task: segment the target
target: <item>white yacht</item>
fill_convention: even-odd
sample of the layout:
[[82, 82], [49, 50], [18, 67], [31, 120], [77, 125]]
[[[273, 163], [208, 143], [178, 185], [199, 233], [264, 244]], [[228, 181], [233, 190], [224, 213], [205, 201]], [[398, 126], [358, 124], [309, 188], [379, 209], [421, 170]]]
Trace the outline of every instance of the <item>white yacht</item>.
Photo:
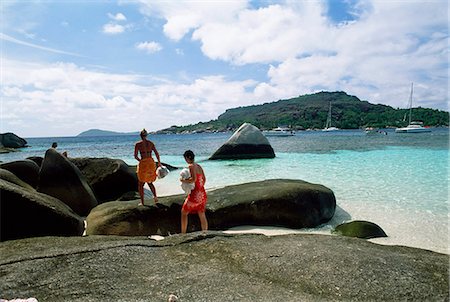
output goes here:
[[431, 132], [431, 129], [427, 128], [423, 126], [423, 122], [417, 121], [411, 121], [412, 111], [413, 88], [413, 83], [411, 83], [411, 89], [409, 101], [409, 121], [408, 126], [401, 128], [396, 128], [395, 131], [397, 133], [416, 133]]
[[331, 101], [329, 104], [329, 110], [327, 119], [325, 127], [322, 131], [329, 132], [339, 131], [342, 130], [336, 127], [332, 127], [331, 124]]
[[413, 121], [412, 123], [411, 121], [407, 127], [400, 128], [396, 128], [395, 131], [397, 133], [416, 133], [431, 132], [431, 129], [427, 128], [423, 126], [423, 122]]
[[290, 128], [284, 127], [278, 127], [271, 130], [263, 131], [263, 134], [266, 136], [275, 136], [282, 137], [293, 136], [294, 134], [294, 133]]

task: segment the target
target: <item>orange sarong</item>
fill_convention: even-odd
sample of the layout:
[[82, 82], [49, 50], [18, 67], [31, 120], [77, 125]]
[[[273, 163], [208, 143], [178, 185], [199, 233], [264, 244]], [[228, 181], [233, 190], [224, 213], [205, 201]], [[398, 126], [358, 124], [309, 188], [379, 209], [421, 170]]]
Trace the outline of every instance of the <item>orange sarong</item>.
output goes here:
[[148, 158], [142, 159], [139, 163], [137, 167], [137, 172], [138, 180], [141, 182], [149, 183], [155, 181], [157, 176], [156, 173], [156, 165], [153, 159], [154, 158], [149, 157]]

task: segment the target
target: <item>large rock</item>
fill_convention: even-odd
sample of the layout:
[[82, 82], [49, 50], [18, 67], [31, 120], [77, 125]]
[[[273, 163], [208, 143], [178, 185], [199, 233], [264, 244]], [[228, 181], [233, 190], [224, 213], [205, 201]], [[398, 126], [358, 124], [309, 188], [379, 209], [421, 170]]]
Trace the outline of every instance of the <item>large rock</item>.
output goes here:
[[29, 237], [44, 236], [73, 236], [82, 235], [84, 228], [84, 221], [77, 215], [66, 205], [59, 200], [50, 196], [27, 189], [8, 181], [0, 180], [0, 202], [1, 228], [0, 240], [2, 241]]
[[3, 147], [8, 148], [17, 148], [26, 147], [27, 145], [27, 141], [13, 133], [2, 133], [4, 134], [0, 134], [0, 142]]
[[40, 168], [34, 161], [26, 159], [27, 160], [21, 160], [10, 162], [0, 164], [0, 168], [10, 171], [22, 180], [30, 185], [34, 188], [36, 188], [38, 181]]
[[72, 158], [69, 160], [77, 166], [93, 190], [96, 197], [99, 203], [119, 199], [124, 193], [137, 190], [138, 182], [136, 172], [136, 170], [131, 169], [124, 161], [119, 159], [99, 158]]
[[33, 157], [29, 157], [26, 159], [34, 161], [40, 168], [42, 164], [44, 158], [40, 156], [31, 156]]
[[57, 198], [64, 202], [78, 214], [78, 215], [85, 216], [89, 213], [91, 209], [97, 205], [97, 201], [93, 192], [86, 180], [78, 168], [65, 157], [53, 149], [47, 149], [45, 156], [40, 172], [39, 182], [37, 190], [46, 194]]
[[27, 183], [23, 181], [14, 174], [11, 172], [5, 169], [1, 169], [0, 167], [0, 179], [4, 180], [6, 181], [17, 185], [28, 190], [34, 190], [34, 188]]
[[258, 128], [248, 123], [243, 123], [227, 142], [223, 145], [209, 158], [210, 160], [225, 159], [244, 159], [267, 158], [274, 158], [275, 154], [273, 149], [267, 139]]
[[419, 249], [396, 246], [384, 246], [353, 238], [334, 236], [303, 234], [268, 237], [261, 235], [227, 235], [209, 232], [203, 235], [198, 233], [171, 236], [161, 241], [154, 241], [147, 238], [106, 236], [32, 238], [5, 242], [0, 245], [0, 288], [1, 298], [34, 297], [40, 301], [167, 301], [170, 294], [178, 295], [179, 301], [355, 301], [448, 301], [449, 294], [448, 273], [450, 256]]
[[[296, 228], [315, 227], [333, 218], [336, 206], [335, 196], [331, 190], [321, 185], [308, 183], [300, 180], [267, 180], [265, 181], [229, 186], [208, 192], [207, 215], [210, 229], [221, 230], [241, 225], [255, 225], [278, 226]], [[159, 205], [138, 206], [138, 200], [105, 203], [94, 208], [87, 218], [87, 234], [122, 235], [132, 236], [158, 234], [164, 235], [178, 233], [180, 229], [180, 209], [185, 198], [184, 194], [165, 197], [159, 197]], [[197, 215], [191, 215], [189, 226], [190, 231], [200, 229]]]
[[335, 228], [334, 233], [341, 235], [350, 237], [354, 237], [366, 239], [381, 237], [388, 237], [384, 231], [381, 227], [376, 224], [371, 222], [365, 221], [356, 220], [351, 222], [345, 223], [339, 225]]

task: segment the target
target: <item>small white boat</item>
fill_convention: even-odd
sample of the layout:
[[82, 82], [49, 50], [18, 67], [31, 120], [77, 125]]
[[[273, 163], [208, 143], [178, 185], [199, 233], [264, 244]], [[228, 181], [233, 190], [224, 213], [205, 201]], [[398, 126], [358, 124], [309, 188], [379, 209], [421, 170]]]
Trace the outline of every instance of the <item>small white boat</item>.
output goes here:
[[431, 132], [431, 129], [424, 127], [422, 122], [413, 121], [406, 127], [400, 128], [396, 128], [395, 131], [397, 133], [418, 133]]
[[327, 132], [341, 131], [340, 130], [342, 129], [335, 127], [329, 127], [322, 129], [322, 131]]
[[282, 137], [293, 136], [294, 134], [294, 132], [289, 128], [282, 127], [278, 127], [271, 130], [266, 131], [262, 131], [265, 136], [275, 136]]
[[365, 134], [370, 135], [387, 135], [387, 132], [383, 130], [377, 129], [379, 128], [370, 127], [366, 127], [364, 130]]
[[370, 127], [366, 127], [364, 130], [365, 133], [368, 134], [376, 134], [378, 133], [378, 129], [376, 128]]
[[329, 104], [329, 110], [327, 119], [325, 127], [322, 131], [326, 132], [330, 132], [338, 131], [342, 130], [336, 127], [332, 127], [331, 124], [331, 101]]
[[411, 83], [411, 89], [409, 101], [409, 121], [408, 126], [401, 128], [396, 128], [395, 131], [397, 133], [418, 133], [431, 132], [431, 129], [427, 128], [423, 126], [423, 122], [417, 121], [411, 121], [412, 111], [413, 88], [413, 83]]

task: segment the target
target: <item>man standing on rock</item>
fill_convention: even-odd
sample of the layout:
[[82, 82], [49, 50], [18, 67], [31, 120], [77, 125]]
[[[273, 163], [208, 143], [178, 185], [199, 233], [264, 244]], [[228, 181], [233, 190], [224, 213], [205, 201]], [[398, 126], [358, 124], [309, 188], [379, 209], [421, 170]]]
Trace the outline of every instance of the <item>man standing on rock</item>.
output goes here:
[[148, 132], [144, 128], [140, 133], [141, 140], [135, 144], [134, 157], [139, 163], [137, 169], [138, 185], [138, 189], [140, 196], [141, 201], [140, 205], [144, 205], [144, 184], [148, 183], [154, 197], [155, 204], [158, 200], [156, 190], [153, 183], [156, 179], [156, 165], [154, 160], [152, 157], [152, 153], [153, 151], [158, 161], [158, 167], [161, 167], [160, 159], [159, 154], [155, 147], [154, 143], [148, 140], [147, 139]]

